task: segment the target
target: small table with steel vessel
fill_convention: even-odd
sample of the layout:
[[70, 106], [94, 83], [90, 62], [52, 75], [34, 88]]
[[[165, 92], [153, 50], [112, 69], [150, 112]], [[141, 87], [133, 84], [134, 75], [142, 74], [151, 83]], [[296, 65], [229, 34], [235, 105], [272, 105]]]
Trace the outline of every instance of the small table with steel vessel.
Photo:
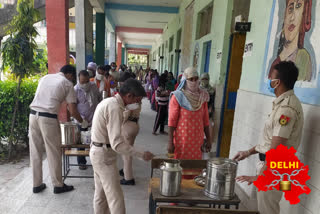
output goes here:
[[182, 179], [181, 184], [181, 195], [174, 197], [167, 197], [160, 194], [159, 188], [160, 182], [159, 178], [151, 178], [149, 189], [150, 193], [149, 202], [149, 214], [155, 214], [156, 209], [159, 203], [173, 203], [196, 204], [203, 204], [208, 205], [209, 208], [219, 208], [223, 205], [225, 209], [230, 209], [230, 206], [235, 206], [236, 209], [239, 209], [240, 200], [236, 193], [234, 198], [230, 200], [225, 200], [213, 199], [208, 197], [204, 195], [204, 188], [197, 185], [193, 179]]

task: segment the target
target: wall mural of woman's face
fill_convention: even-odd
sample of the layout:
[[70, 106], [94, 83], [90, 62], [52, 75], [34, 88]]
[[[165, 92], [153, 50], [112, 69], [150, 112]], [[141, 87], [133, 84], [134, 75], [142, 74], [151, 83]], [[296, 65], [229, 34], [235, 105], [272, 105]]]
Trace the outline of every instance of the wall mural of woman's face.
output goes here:
[[298, 39], [300, 29], [302, 20], [303, 18], [304, 4], [304, 0], [289, 0], [286, 9], [284, 24], [284, 32], [286, 40], [286, 41], [291, 42], [295, 39]]

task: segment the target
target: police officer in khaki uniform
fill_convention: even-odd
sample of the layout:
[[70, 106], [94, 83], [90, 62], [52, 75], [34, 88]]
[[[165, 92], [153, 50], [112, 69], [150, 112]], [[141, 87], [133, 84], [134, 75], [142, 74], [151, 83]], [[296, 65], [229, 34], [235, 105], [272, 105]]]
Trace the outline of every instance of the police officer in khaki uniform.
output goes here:
[[[300, 101], [295, 95], [293, 89], [299, 73], [297, 68], [293, 62], [289, 61], [290, 62], [281, 62], [274, 67], [268, 82], [268, 89], [277, 96], [273, 103], [273, 107], [268, 119], [265, 124], [263, 134], [263, 141], [247, 151], [241, 151], [237, 153], [233, 159], [239, 161], [244, 159], [253, 154], [259, 153], [259, 157], [260, 161], [257, 164], [257, 176], [241, 176], [237, 177], [236, 180], [240, 182], [248, 182], [249, 185], [256, 180], [258, 175], [261, 175], [267, 168], [265, 161], [266, 156], [265, 155], [268, 150], [277, 148], [278, 145], [282, 144], [288, 147], [293, 147], [297, 150], [300, 144], [304, 120], [302, 107]], [[260, 190], [257, 194], [258, 204], [258, 208], [261, 214], [280, 214], [280, 209], [279, 203], [282, 196], [282, 191], [270, 190], [265, 192]]]
[[125, 142], [122, 134], [123, 114], [126, 106], [133, 103], [140, 103], [142, 98], [145, 94], [144, 89], [139, 81], [132, 79], [128, 79], [122, 86], [119, 93], [113, 97], [103, 100], [97, 107], [94, 115], [92, 127], [92, 134], [91, 138], [92, 142], [90, 152], [90, 156], [94, 171], [95, 188], [94, 201], [94, 210], [95, 214], [125, 214], [125, 209], [124, 198], [120, 183], [119, 173], [116, 163], [117, 157], [117, 153], [124, 155], [130, 155], [147, 161], [153, 159], [153, 154], [149, 152], [144, 152], [138, 151], [133, 147]]
[[[137, 136], [139, 132], [139, 123], [138, 123], [140, 115], [141, 109], [141, 104], [143, 103], [139, 102], [141, 103], [135, 103], [127, 105], [125, 109], [123, 117], [122, 134], [124, 138], [124, 141], [130, 145], [133, 146], [134, 143]], [[133, 172], [133, 160], [132, 156], [128, 155], [122, 155], [123, 163], [123, 167], [124, 168], [119, 171], [120, 176], [124, 177], [120, 182], [121, 185], [135, 185], [135, 182]], [[132, 78], [132, 76], [129, 72], [125, 71], [120, 76], [119, 81], [121, 87], [125, 81], [130, 78]]]
[[61, 193], [73, 190], [73, 186], [69, 186], [63, 183], [62, 178], [61, 141], [61, 134], [59, 122], [57, 116], [62, 102], [66, 101], [68, 104], [69, 110], [72, 116], [80, 122], [83, 128], [88, 127], [88, 122], [82, 119], [77, 109], [76, 104], [77, 100], [73, 84], [76, 80], [76, 71], [74, 67], [70, 65], [66, 65], [61, 68], [60, 73], [53, 74], [49, 74], [40, 79], [34, 99], [30, 106], [29, 129], [30, 151], [30, 156], [33, 175], [33, 192], [38, 193], [44, 190], [47, 186], [43, 183], [42, 172], [42, 155], [45, 147], [47, 155], [50, 174], [54, 188], [54, 193]]
[[[133, 103], [135, 104], [130, 104], [126, 106], [126, 109], [124, 113], [124, 122], [122, 126], [122, 132], [125, 142], [132, 146], [133, 146], [134, 143], [137, 135], [138, 135], [139, 131], [139, 123], [138, 123], [141, 110], [141, 103]], [[122, 155], [123, 163], [123, 170], [120, 170], [120, 176], [121, 176], [125, 177], [119, 182], [123, 185], [135, 185], [135, 182], [133, 172], [133, 165], [132, 167], [133, 162], [132, 157], [129, 155]]]

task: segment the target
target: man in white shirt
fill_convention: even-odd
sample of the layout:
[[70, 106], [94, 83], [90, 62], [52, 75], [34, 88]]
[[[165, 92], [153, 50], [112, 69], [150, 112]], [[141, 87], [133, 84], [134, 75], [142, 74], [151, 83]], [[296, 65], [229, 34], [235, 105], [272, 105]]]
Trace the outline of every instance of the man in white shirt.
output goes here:
[[42, 157], [44, 146], [46, 151], [48, 160], [49, 170], [55, 194], [66, 192], [73, 190], [73, 186], [69, 186], [63, 183], [62, 178], [61, 142], [61, 134], [60, 125], [57, 116], [62, 102], [66, 101], [68, 104], [69, 110], [72, 116], [80, 122], [83, 128], [88, 127], [88, 122], [82, 118], [77, 110], [76, 102], [77, 101], [73, 85], [76, 81], [76, 71], [74, 67], [70, 65], [66, 65], [61, 68], [60, 73], [53, 74], [49, 74], [40, 79], [34, 99], [30, 106], [29, 128], [30, 150], [30, 156], [33, 175], [33, 192], [38, 193], [44, 190], [47, 186], [43, 183], [42, 168]]

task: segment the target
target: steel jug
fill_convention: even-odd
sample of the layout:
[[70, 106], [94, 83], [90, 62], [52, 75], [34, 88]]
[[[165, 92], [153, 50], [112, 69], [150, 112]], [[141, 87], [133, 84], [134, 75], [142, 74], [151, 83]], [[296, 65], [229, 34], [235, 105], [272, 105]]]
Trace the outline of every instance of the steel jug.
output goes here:
[[178, 196], [180, 193], [181, 177], [182, 173], [182, 169], [180, 165], [180, 161], [172, 159], [173, 160], [168, 160], [164, 161], [160, 167], [160, 194], [164, 196]]

